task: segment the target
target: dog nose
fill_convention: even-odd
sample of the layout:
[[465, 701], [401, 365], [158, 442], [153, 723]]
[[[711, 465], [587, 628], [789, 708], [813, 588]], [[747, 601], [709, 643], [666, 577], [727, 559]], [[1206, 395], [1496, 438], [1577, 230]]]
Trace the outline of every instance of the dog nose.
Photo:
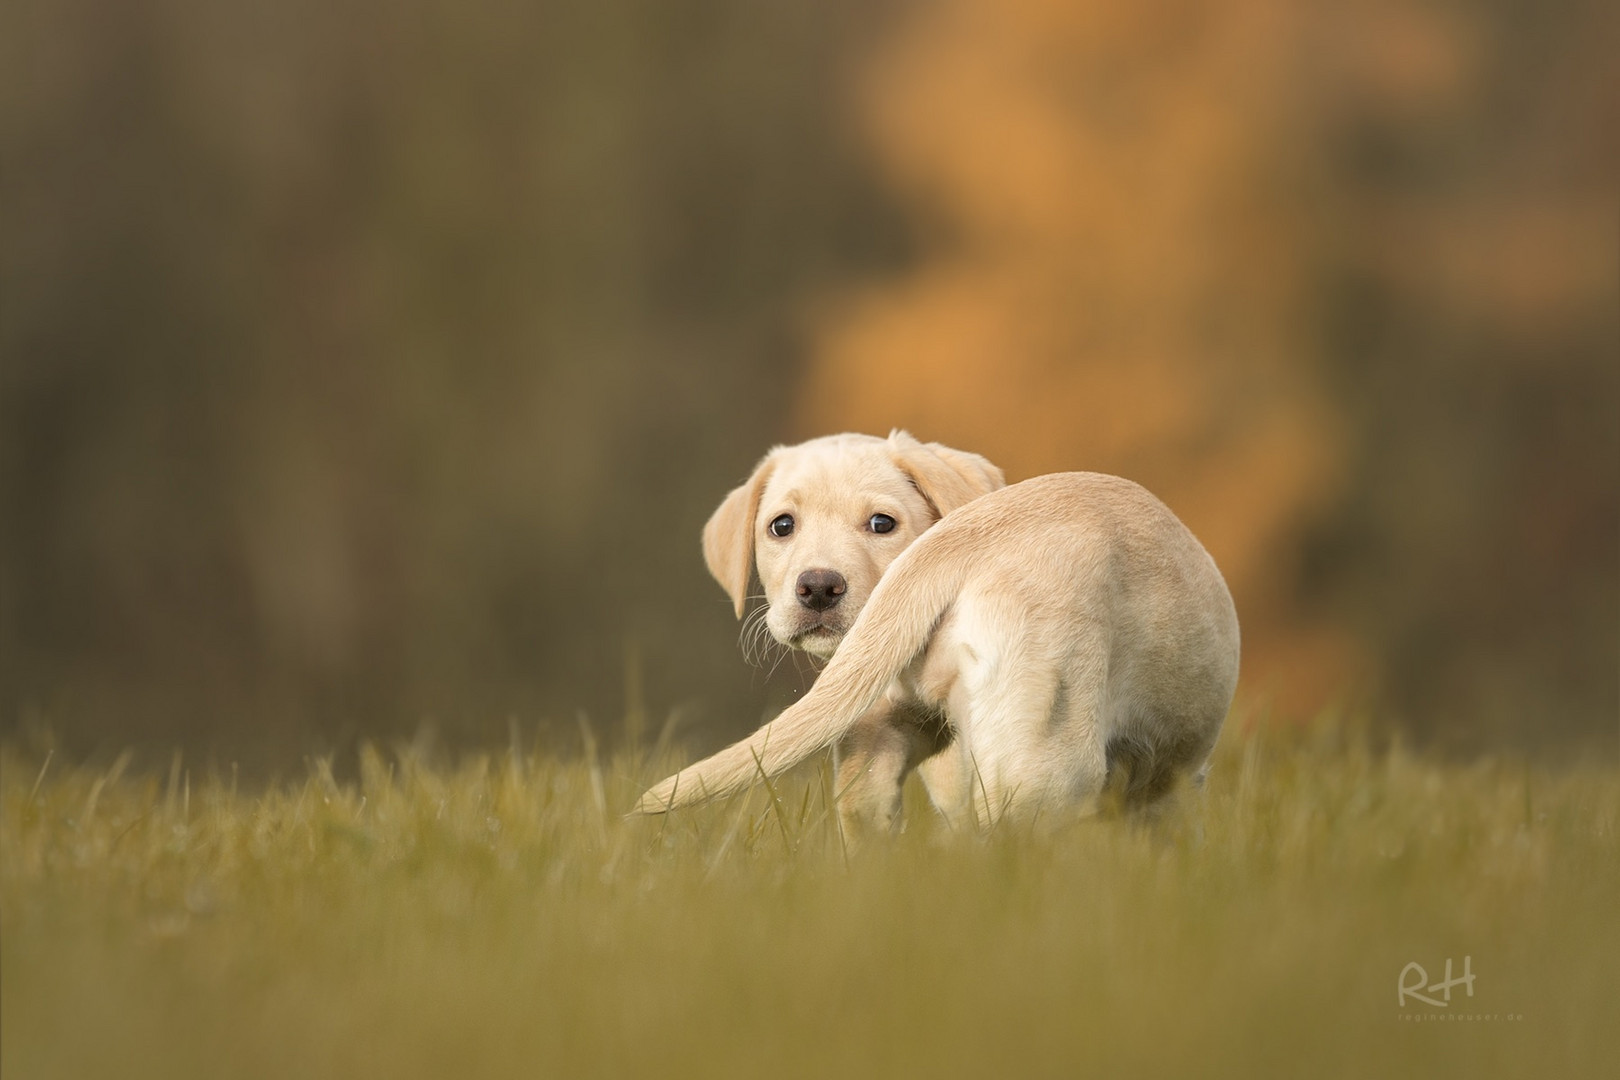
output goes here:
[[797, 580], [796, 593], [802, 605], [816, 611], [824, 611], [838, 604], [847, 590], [847, 583], [844, 577], [836, 571], [817, 569], [803, 572]]

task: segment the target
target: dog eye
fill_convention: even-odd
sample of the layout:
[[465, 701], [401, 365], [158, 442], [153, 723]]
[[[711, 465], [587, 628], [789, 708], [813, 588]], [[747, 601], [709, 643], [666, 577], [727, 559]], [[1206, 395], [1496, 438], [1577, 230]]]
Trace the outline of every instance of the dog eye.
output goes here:
[[778, 537], [786, 537], [792, 533], [794, 526], [794, 520], [791, 515], [783, 514], [772, 520], [768, 527], [772, 535]]
[[895, 519], [888, 515], [879, 513], [872, 515], [868, 523], [870, 529], [875, 533], [887, 533], [893, 530], [896, 524]]

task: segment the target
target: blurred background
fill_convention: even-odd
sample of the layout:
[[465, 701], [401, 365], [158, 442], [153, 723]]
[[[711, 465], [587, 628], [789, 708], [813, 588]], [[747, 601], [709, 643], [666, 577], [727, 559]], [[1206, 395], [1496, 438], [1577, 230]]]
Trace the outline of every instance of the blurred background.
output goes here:
[[1330, 707], [1364, 709], [1415, 741], [1465, 752], [1499, 748], [1614, 752], [1620, 701], [1619, 9], [1611, 4], [1172, 2], [1145, 9], [1079, 0], [615, 0], [583, 5], [534, 0], [7, 0], [0, 51], [0, 735], [48, 730], [82, 752], [132, 744], [272, 764], [432, 726], [449, 743], [502, 746], [513, 728], [573, 739], [582, 713], [605, 735], [678, 717], [682, 736], [703, 748], [740, 734], [808, 685], [807, 665], [752, 672], [741, 660], [729, 603], [703, 569], [697, 534], [710, 511], [770, 445], [844, 429], [911, 432], [987, 455], [1016, 479], [1065, 468], [1120, 472], [1159, 492], [1205, 541], [1229, 576], [1245, 627], [1245, 714], [1287, 723]]

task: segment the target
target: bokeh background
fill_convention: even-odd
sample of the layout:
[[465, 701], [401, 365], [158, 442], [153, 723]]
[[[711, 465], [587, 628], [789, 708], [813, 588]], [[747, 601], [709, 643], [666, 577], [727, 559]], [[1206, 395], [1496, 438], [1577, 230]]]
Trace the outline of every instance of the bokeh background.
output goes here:
[[1152, 487], [1204, 538], [1231, 580], [1245, 627], [1244, 715], [1286, 723], [1328, 708], [1361, 709], [1412, 740], [1467, 752], [1499, 747], [1613, 754], [1620, 715], [1620, 227], [1617, 223], [1620, 9], [1611, 4], [1180, 2], [1146, 6], [1047, 0], [610, 0], [594, 4], [498, 0], [6, 0], [0, 54], [0, 734], [49, 732], [81, 752], [133, 744], [269, 763], [430, 728], [460, 745], [504, 741], [514, 729], [574, 735], [581, 713], [603, 734], [666, 721], [702, 745], [737, 735], [807, 685], [808, 668], [749, 671], [734, 645], [736, 623], [697, 550], [701, 522], [768, 446], [835, 430], [910, 431], [988, 455], [1014, 479], [1065, 468], [1120, 472]]

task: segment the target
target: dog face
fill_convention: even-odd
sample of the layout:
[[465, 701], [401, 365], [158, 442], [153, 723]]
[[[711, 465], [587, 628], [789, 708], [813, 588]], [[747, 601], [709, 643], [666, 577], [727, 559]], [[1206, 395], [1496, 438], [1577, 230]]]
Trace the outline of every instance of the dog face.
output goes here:
[[708, 567], [732, 598], [739, 619], [744, 611], [751, 574], [756, 565], [768, 607], [765, 624], [776, 641], [823, 658], [832, 655], [892, 560], [945, 513], [1005, 484], [1000, 470], [981, 457], [935, 444], [923, 444], [898, 430], [885, 439], [851, 434], [830, 436], [770, 451], [747, 481], [729, 495], [705, 526], [703, 545]]

